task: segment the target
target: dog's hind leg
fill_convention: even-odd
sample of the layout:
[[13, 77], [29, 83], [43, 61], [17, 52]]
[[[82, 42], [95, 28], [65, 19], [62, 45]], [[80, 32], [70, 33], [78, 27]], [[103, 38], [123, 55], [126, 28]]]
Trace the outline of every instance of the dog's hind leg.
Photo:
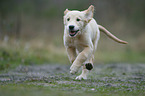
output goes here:
[[90, 71], [87, 70], [85, 65], [83, 65], [82, 68], [82, 72], [78, 77], [77, 75], [76, 80], [82, 80], [82, 79], [86, 80], [87, 78], [88, 72]]
[[89, 71], [93, 69], [93, 63], [94, 55], [92, 55], [92, 57], [87, 61], [86, 61], [82, 67], [82, 71], [81, 75], [77, 76], [76, 79], [77, 80], [87, 79], [87, 74], [88, 76]]
[[94, 55], [92, 55], [88, 62], [85, 63], [85, 66], [87, 70], [92, 70], [93, 68], [93, 63]]

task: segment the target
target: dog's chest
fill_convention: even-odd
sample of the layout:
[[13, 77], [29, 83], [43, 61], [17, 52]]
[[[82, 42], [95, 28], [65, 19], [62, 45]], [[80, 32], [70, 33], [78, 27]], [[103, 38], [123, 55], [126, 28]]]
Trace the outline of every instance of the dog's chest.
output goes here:
[[85, 38], [69, 38], [68, 43], [67, 41], [68, 45], [67, 43], [68, 46], [72, 46], [78, 49], [83, 47], [86, 46], [87, 42], [83, 39]]

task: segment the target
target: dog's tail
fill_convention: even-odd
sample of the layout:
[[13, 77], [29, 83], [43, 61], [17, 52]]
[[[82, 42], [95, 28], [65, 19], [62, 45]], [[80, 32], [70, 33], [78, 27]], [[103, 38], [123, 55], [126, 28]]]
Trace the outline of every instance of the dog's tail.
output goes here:
[[98, 25], [98, 26], [100, 30], [101, 31], [107, 35], [109, 37], [115, 41], [119, 43], [125, 44], [129, 43], [118, 38], [112, 34], [106, 29], [102, 26], [100, 25]]

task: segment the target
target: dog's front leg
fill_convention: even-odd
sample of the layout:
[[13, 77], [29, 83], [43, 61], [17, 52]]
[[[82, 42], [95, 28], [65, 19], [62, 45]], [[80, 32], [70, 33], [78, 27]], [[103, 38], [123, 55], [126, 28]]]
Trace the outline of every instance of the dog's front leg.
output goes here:
[[78, 55], [70, 68], [71, 71], [70, 72], [71, 74], [75, 74], [80, 68], [83, 63], [89, 58], [90, 58], [91, 55], [93, 51], [94, 50], [90, 47], [85, 47], [83, 51], [80, 53]]
[[66, 48], [67, 52], [70, 62], [71, 63], [73, 63], [76, 58], [76, 51], [75, 47], [68, 47]]

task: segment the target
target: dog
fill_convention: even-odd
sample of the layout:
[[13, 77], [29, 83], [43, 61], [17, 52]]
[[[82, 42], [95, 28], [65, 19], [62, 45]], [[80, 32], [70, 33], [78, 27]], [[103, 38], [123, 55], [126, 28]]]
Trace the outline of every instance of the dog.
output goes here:
[[64, 12], [64, 37], [63, 35], [64, 45], [65, 47], [70, 61], [72, 64], [70, 68], [70, 73], [73, 74], [77, 73], [81, 66], [82, 66], [82, 73], [78, 76], [76, 78], [77, 80], [86, 79], [87, 79], [87, 75], [89, 71], [93, 69], [93, 62], [95, 50], [97, 49], [97, 45], [100, 37], [100, 31], [103, 32], [112, 39], [119, 43], [126, 44], [127, 44], [127, 42], [119, 39], [102, 26], [97, 24], [97, 23], [93, 17], [94, 10], [94, 6], [92, 4], [88, 9], [83, 11], [79, 11], [75, 10], [71, 11], [67, 9]]

